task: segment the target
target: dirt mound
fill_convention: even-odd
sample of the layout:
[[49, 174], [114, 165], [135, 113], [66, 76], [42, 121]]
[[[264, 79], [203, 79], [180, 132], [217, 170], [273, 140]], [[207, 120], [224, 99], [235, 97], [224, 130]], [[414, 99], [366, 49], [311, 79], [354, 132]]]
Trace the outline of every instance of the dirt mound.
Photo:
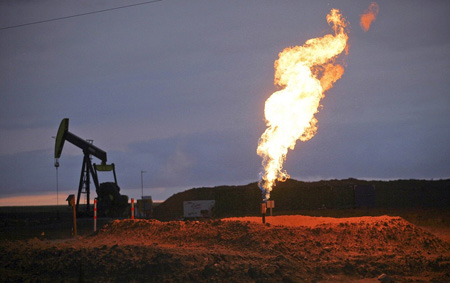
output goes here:
[[[398, 217], [326, 218], [296, 216], [280, 217], [268, 218], [273, 224], [256, 223], [256, 218], [213, 220], [203, 222], [191, 221], [160, 222], [155, 220], [128, 220], [114, 221], [91, 236], [74, 240], [57, 242], [40, 240], [8, 242], [0, 244], [0, 281], [6, 281], [38, 279], [42, 281], [51, 281], [55, 274], [67, 281], [82, 279], [90, 281], [123, 281], [131, 282], [166, 281], [218, 281], [231, 280], [235, 282], [272, 281], [304, 282], [319, 281], [346, 282], [350, 280], [375, 279], [384, 273], [384, 278], [401, 282], [410, 280], [450, 282], [450, 244]], [[274, 225], [276, 221], [285, 222], [284, 225]]]

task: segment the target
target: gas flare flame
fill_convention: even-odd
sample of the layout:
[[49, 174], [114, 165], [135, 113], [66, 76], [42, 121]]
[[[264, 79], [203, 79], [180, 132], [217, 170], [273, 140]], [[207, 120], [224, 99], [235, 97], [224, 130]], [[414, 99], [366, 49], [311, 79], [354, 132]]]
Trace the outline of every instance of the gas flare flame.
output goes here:
[[344, 67], [334, 62], [337, 56], [347, 49], [348, 36], [346, 32], [346, 21], [337, 9], [332, 9], [327, 16], [327, 22], [334, 29], [334, 34], [328, 34], [320, 38], [308, 39], [303, 46], [288, 47], [281, 52], [278, 59], [274, 62], [275, 74], [274, 83], [283, 89], [275, 92], [266, 100], [264, 109], [267, 128], [260, 138], [257, 149], [257, 154], [261, 156], [264, 169], [260, 177], [259, 186], [263, 193], [263, 198], [267, 201], [270, 197], [270, 193], [276, 181], [284, 181], [290, 177], [282, 167], [289, 149], [294, 150], [297, 140], [306, 141], [312, 138], [317, 130], [317, 120], [314, 116], [318, 111], [320, 101], [324, 96], [324, 92], [332, 87], [335, 82], [344, 74]]
[[372, 2], [368, 8], [368, 9], [363, 12], [365, 13], [361, 15], [360, 21], [360, 25], [364, 32], [366, 32], [369, 30], [371, 25], [373, 21], [375, 21], [377, 16], [379, 12], [379, 7], [377, 3], [373, 2]]

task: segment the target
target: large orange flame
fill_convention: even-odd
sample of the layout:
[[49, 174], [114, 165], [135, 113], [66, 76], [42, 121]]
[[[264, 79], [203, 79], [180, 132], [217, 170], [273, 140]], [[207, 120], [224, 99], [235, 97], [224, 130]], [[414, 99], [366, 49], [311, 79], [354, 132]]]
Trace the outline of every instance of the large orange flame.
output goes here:
[[270, 193], [276, 181], [284, 181], [290, 176], [282, 168], [288, 149], [294, 149], [297, 140], [306, 141], [312, 138], [317, 130], [317, 121], [314, 115], [318, 112], [318, 108], [326, 90], [330, 89], [333, 85], [344, 74], [344, 68], [335, 62], [336, 57], [346, 49], [348, 37], [346, 30], [346, 21], [337, 9], [333, 9], [327, 16], [327, 21], [334, 31], [334, 35], [328, 34], [320, 38], [309, 39], [303, 46], [288, 47], [281, 52], [278, 59], [274, 62], [275, 72], [274, 83], [284, 88], [273, 93], [267, 100], [265, 104], [265, 113], [266, 123], [268, 127], [259, 140], [257, 152], [263, 159], [262, 164], [264, 168], [259, 185], [266, 200], [270, 198]]
[[373, 2], [372, 2], [369, 7], [361, 16], [360, 21], [360, 25], [364, 32], [367, 32], [370, 28], [372, 22], [375, 21], [379, 11], [379, 7], [377, 3]]

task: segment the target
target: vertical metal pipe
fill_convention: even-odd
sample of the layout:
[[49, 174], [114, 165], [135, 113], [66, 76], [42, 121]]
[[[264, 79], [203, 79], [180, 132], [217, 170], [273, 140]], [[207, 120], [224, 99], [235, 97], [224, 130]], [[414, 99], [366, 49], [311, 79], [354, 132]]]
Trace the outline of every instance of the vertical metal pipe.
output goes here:
[[95, 198], [94, 201], [94, 232], [96, 231], [97, 225], [97, 198]]
[[59, 203], [59, 199], [58, 201], [59, 195], [58, 197], [59, 193], [59, 185], [58, 172], [58, 168], [55, 164], [56, 170], [56, 188], [57, 198], [56, 197], [57, 205], [58, 207]]
[[143, 174], [147, 172], [148, 171], [145, 171], [141, 170], [141, 192], [142, 190], [141, 194], [141, 198], [142, 200], [144, 195], [143, 192]]
[[73, 205], [73, 220], [74, 224], [73, 222], [74, 232], [74, 236], [77, 236], [77, 228], [76, 213], [76, 207], [77, 206]]
[[131, 219], [135, 219], [135, 216], [134, 213], [135, 215], [134, 210], [134, 198], [131, 198]]
[[261, 207], [262, 221], [263, 225], [265, 222], [266, 211], [267, 207], [266, 209], [266, 204], [264, 201], [262, 204], [261, 202]]

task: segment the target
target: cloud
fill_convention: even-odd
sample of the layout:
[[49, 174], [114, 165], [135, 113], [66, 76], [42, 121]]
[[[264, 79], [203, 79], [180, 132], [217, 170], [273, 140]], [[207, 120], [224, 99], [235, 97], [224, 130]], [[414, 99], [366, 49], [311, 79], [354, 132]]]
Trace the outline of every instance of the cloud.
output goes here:
[[[54, 191], [56, 187], [56, 173], [54, 165], [53, 152], [48, 150], [39, 150], [35, 151], [25, 152], [4, 155], [0, 155], [0, 178], [2, 181], [0, 184], [0, 196], [27, 194], [37, 194], [48, 191]], [[68, 190], [77, 187], [79, 176], [81, 169], [81, 160], [74, 156], [67, 156], [64, 161], [65, 168], [77, 166], [78, 167], [76, 175], [68, 172], [63, 169], [59, 169], [60, 187], [61, 190]]]
[[316, 176], [320, 179], [338, 179], [352, 177], [360, 178], [369, 177], [384, 179], [405, 179], [416, 178], [423, 179], [450, 178], [450, 172], [447, 165], [450, 154], [450, 149], [445, 147], [448, 137], [444, 135], [432, 134], [433, 140], [421, 134], [430, 126], [426, 124], [408, 119], [404, 120], [390, 121], [388, 129], [385, 121], [376, 121], [350, 124], [346, 123], [330, 124], [322, 124], [317, 135], [311, 140], [302, 144], [298, 151], [294, 151], [290, 158], [286, 162], [286, 168], [290, 171], [292, 178], [307, 179], [311, 176]]
[[241, 131], [213, 132], [209, 132], [187, 134], [164, 139], [157, 139], [132, 145], [128, 153], [121, 153], [121, 158], [125, 158], [124, 154], [137, 163], [133, 166], [127, 161], [128, 172], [132, 166], [136, 172], [140, 168], [146, 171], [147, 184], [151, 187], [186, 187], [195, 186], [214, 185], [218, 183], [227, 183], [246, 182], [250, 180], [256, 180], [260, 162], [255, 153], [258, 136], [256, 132], [251, 134]]
[[[213, 186], [219, 184], [242, 184], [256, 180], [260, 162], [255, 152], [258, 135], [255, 131], [239, 131], [217, 132], [208, 131], [201, 133], [194, 133], [136, 143], [130, 145], [127, 151], [108, 151], [108, 162], [115, 163], [119, 184], [124, 194], [140, 188], [140, 171], [145, 169], [145, 187], [149, 189], [158, 189], [154, 192], [160, 195], [158, 199], [164, 199], [176, 192], [170, 188], [183, 189], [188, 189], [195, 186]], [[37, 194], [45, 192], [53, 192], [56, 187], [56, 173], [53, 163], [53, 150], [38, 150], [4, 155], [0, 155], [0, 196], [8, 196], [16, 194]], [[67, 143], [59, 161], [59, 190], [77, 192], [83, 153], [74, 147], [73, 154], [66, 154], [66, 150], [73, 146]], [[99, 175], [99, 182], [114, 181], [111, 173], [102, 171]], [[100, 163], [94, 157], [92, 163]]]

